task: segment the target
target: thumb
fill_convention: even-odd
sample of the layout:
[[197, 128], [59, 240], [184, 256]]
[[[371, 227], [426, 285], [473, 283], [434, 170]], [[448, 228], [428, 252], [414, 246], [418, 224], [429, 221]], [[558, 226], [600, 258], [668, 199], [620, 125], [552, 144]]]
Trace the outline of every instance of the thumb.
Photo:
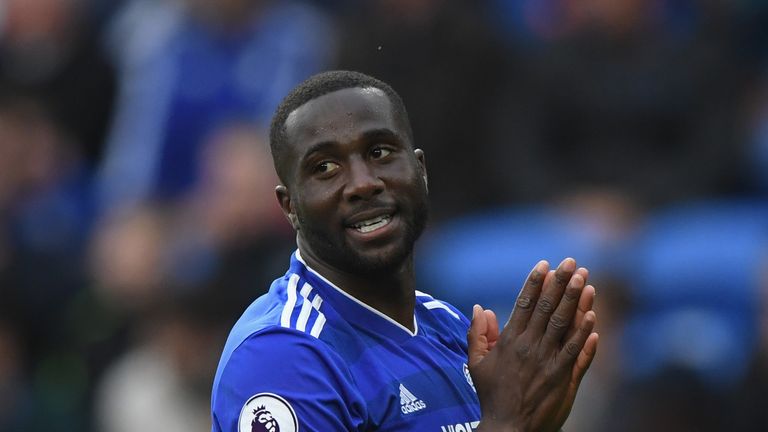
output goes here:
[[488, 332], [489, 328], [488, 317], [483, 311], [482, 306], [474, 305], [473, 310], [472, 322], [467, 334], [468, 348], [468, 365], [471, 367], [481, 361], [490, 350], [488, 338]]

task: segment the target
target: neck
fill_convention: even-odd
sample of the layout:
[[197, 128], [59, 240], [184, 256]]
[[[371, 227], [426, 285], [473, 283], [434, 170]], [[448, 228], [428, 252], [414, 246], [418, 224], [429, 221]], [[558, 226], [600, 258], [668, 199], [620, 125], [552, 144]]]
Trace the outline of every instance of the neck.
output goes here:
[[415, 279], [412, 255], [410, 256], [397, 268], [375, 273], [369, 272], [362, 274], [341, 270], [328, 264], [314, 255], [312, 251], [304, 247], [299, 243], [299, 249], [302, 257], [307, 265], [345, 292], [371, 307], [386, 315], [411, 331], [415, 331], [414, 324], [415, 292]]

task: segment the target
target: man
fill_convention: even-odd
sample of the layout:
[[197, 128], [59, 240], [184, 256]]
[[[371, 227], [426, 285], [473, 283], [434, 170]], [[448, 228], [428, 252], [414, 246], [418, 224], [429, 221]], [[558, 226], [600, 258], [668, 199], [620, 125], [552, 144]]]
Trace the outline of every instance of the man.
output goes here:
[[426, 224], [427, 177], [424, 152], [414, 148], [410, 125], [401, 99], [389, 86], [359, 72], [325, 72], [303, 82], [284, 99], [273, 120], [270, 139], [275, 166], [282, 183], [275, 189], [279, 203], [296, 232], [298, 246], [286, 275], [273, 283], [269, 291], [249, 307], [230, 333], [214, 382], [212, 402], [213, 431], [407, 431], [556, 431], [567, 418], [580, 381], [594, 356], [597, 344], [592, 307], [594, 288], [585, 284], [589, 273], [568, 258], [553, 272], [544, 260], [536, 265], [518, 298], [515, 311], [501, 333], [494, 313], [475, 305], [472, 324], [453, 307], [415, 289], [413, 246]]

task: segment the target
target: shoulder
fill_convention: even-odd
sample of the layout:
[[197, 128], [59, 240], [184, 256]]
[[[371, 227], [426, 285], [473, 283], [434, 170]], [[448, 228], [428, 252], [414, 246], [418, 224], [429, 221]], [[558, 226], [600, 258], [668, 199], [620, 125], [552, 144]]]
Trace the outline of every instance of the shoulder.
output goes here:
[[[219, 364], [214, 381], [211, 406], [215, 430], [252, 430], [248, 426], [254, 421], [260, 408], [271, 408], [269, 415], [279, 420], [280, 430], [292, 430], [293, 424], [309, 430], [356, 430], [367, 421], [366, 406], [347, 363], [332, 345], [333, 332], [326, 320], [326, 313], [333, 310], [325, 303], [317, 290], [299, 273], [290, 272], [273, 283], [268, 293], [256, 300], [243, 314], [231, 331]], [[280, 419], [276, 412], [282, 412]]]
[[432, 313], [437, 319], [446, 320], [455, 324], [459, 323], [463, 327], [468, 327], [470, 323], [466, 316], [455, 307], [449, 303], [435, 298], [429, 294], [417, 290], [415, 291], [418, 307], [419, 305]]
[[243, 313], [231, 330], [223, 350], [216, 377], [217, 381], [225, 366], [229, 364], [231, 357], [237, 353], [240, 357], [249, 350], [249, 346], [254, 344], [254, 340], [277, 342], [280, 349], [299, 346], [307, 347], [312, 346], [317, 349], [326, 348], [321, 344], [306, 345], [320, 337], [326, 326], [326, 320], [322, 298], [305, 279], [298, 274], [290, 272], [272, 283], [268, 292], [254, 301]]
[[256, 300], [249, 306], [231, 330], [225, 349], [225, 354], [233, 350], [249, 337], [272, 327], [296, 330], [318, 339], [325, 328], [326, 316], [323, 310], [323, 299], [310, 283], [298, 274], [294, 273], [288, 273], [281, 278], [274, 281], [267, 293]]
[[[324, 342], [305, 332], [277, 325], [269, 325], [247, 336], [219, 366], [213, 389], [212, 406], [214, 421], [224, 430], [240, 430], [244, 423], [250, 424], [257, 416], [260, 409], [266, 408], [280, 423], [280, 430], [291, 430], [291, 424], [312, 430], [354, 430], [367, 419], [365, 404], [346, 363]], [[277, 412], [283, 412], [282, 417], [278, 418]]]
[[462, 355], [466, 354], [468, 348], [466, 336], [471, 322], [459, 310], [452, 305], [444, 301], [436, 299], [430, 295], [416, 290], [416, 314], [419, 319], [419, 326], [424, 329], [424, 334], [435, 339], [439, 340], [442, 345], [457, 353]]
[[328, 345], [309, 334], [298, 330], [277, 325], [270, 325], [247, 336], [220, 364], [216, 385], [220, 385], [229, 380], [238, 383], [249, 380], [264, 382], [269, 382], [276, 379], [289, 386], [300, 385], [306, 373], [318, 376], [322, 374], [347, 374], [346, 364]]
[[[248, 307], [232, 329], [224, 348], [214, 382], [215, 387], [228, 377], [236, 377], [241, 374], [253, 377], [263, 373], [274, 375], [270, 370], [271, 367], [280, 367], [290, 364], [300, 368], [303, 363], [318, 370], [323, 365], [336, 372], [340, 371], [336, 365], [344, 365], [344, 361], [334, 351], [329, 341], [324, 341], [332, 331], [328, 331], [326, 312], [331, 311], [330, 305], [325, 304], [320, 292], [299, 272], [290, 271], [282, 277], [274, 281], [266, 294], [260, 297]], [[284, 373], [282, 379], [289, 379], [296, 374]]]

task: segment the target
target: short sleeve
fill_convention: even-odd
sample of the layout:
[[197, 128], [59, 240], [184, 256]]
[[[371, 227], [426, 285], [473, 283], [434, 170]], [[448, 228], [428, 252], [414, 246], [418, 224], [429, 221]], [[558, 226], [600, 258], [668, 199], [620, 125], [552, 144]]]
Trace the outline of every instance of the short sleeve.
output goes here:
[[367, 423], [366, 405], [357, 388], [345, 362], [324, 342], [304, 333], [284, 328], [272, 328], [252, 335], [233, 351], [214, 387], [212, 404], [213, 416], [213, 431], [242, 432], [279, 430], [283, 432], [299, 430], [304, 431], [361, 431], [366, 429]]

